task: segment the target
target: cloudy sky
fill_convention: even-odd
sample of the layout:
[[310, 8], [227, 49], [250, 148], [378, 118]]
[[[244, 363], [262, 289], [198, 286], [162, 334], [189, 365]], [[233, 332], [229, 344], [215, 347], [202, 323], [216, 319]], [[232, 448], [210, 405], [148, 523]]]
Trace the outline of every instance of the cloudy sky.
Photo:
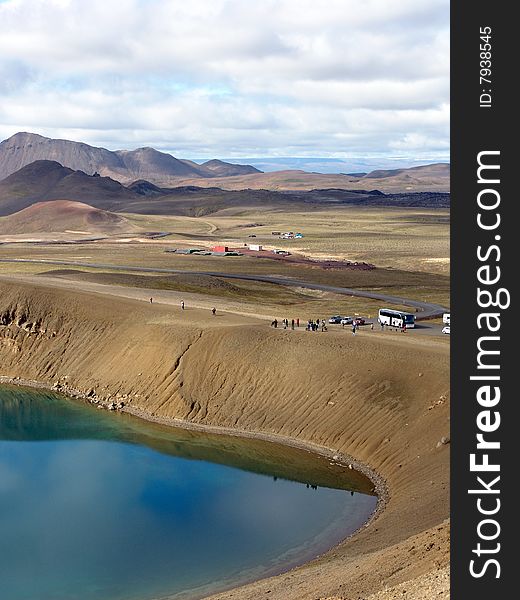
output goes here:
[[402, 157], [441, 161], [449, 158], [449, 0], [0, 0], [0, 140], [18, 131], [29, 131], [52, 137], [72, 139], [113, 149], [152, 146], [185, 158], [224, 157]]

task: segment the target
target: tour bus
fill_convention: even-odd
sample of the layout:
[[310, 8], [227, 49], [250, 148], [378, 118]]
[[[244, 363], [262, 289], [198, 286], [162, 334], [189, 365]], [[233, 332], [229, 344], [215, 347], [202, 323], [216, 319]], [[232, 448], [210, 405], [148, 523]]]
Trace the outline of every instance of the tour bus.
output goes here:
[[450, 325], [450, 313], [444, 313], [443, 316], [443, 323], [446, 325]]
[[402, 328], [404, 323], [406, 328], [415, 328], [415, 316], [414, 314], [401, 311], [383, 308], [379, 310], [378, 320], [380, 324]]

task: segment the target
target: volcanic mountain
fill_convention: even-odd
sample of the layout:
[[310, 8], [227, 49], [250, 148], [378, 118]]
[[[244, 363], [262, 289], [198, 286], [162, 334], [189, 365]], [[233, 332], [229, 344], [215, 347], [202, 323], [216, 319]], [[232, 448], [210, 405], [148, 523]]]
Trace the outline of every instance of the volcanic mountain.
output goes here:
[[229, 163], [216, 159], [205, 162], [201, 165], [204, 169], [209, 170], [217, 177], [225, 177], [245, 175], [257, 173], [261, 173], [262, 172], [250, 165], [242, 165]]
[[92, 207], [84, 203], [66, 200], [56, 200], [36, 203], [27, 208], [6, 217], [0, 218], [0, 235], [66, 232], [81, 234], [100, 234], [129, 233], [137, 229], [127, 219], [119, 215]]
[[73, 170], [80, 170], [89, 175], [99, 174], [110, 177], [124, 183], [129, 183], [135, 180], [144, 179], [156, 182], [167, 182], [174, 178], [207, 178], [226, 175], [241, 175], [249, 173], [261, 173], [256, 168], [245, 165], [235, 165], [221, 161], [209, 161], [201, 166], [191, 161], [178, 159], [167, 153], [160, 152], [152, 148], [146, 147], [133, 150], [124, 150], [112, 151], [79, 142], [44, 137], [33, 133], [19, 132], [0, 143], [0, 180], [37, 160], [53, 160]]
[[113, 205], [121, 206], [128, 202], [142, 197], [111, 178], [98, 176], [91, 176], [81, 171], [75, 171], [54, 161], [40, 160], [29, 164], [0, 182], [0, 216], [17, 212], [39, 201], [46, 200], [56, 200], [66, 198], [91, 204], [104, 209], [111, 209]]

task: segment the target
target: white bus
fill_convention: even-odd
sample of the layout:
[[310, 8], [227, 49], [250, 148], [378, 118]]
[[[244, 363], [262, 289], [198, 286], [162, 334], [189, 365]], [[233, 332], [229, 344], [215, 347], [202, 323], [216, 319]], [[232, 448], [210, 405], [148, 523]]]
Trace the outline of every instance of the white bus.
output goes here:
[[446, 325], [450, 325], [450, 313], [444, 313], [443, 316], [443, 323]]
[[395, 327], [402, 328], [404, 324], [405, 328], [415, 328], [415, 315], [407, 312], [383, 308], [379, 310], [378, 320], [380, 324]]

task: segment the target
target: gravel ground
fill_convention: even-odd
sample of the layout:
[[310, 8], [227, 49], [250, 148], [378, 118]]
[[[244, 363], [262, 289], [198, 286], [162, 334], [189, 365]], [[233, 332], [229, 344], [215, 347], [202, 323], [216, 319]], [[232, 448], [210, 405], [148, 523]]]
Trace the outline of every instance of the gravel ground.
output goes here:
[[[363, 599], [365, 600], [449, 600], [450, 596], [450, 577], [449, 566], [442, 569], [422, 576], [400, 584], [394, 587], [382, 590]], [[320, 598], [320, 600], [353, 600], [347, 596], [332, 596], [334, 597]]]

